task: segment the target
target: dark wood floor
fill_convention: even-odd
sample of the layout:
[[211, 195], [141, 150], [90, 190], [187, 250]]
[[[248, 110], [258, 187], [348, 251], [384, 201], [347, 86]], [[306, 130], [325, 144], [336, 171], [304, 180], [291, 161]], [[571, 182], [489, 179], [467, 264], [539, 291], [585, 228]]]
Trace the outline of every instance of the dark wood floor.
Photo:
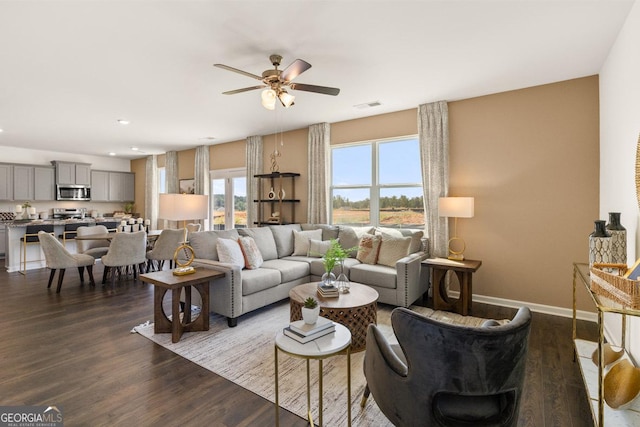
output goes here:
[[[46, 288], [49, 272], [45, 269], [32, 271], [25, 275], [0, 271], [0, 405], [56, 405], [62, 407], [66, 426], [158, 426], [269, 426], [274, 424], [274, 412], [272, 403], [129, 331], [133, 326], [153, 319], [153, 286], [130, 280], [117, 284], [117, 288], [80, 286], [77, 271], [67, 271], [61, 295]], [[572, 361], [571, 320], [547, 315], [534, 314], [525, 388], [519, 422], [519, 426], [591, 426], [592, 422], [578, 367]], [[481, 317], [510, 318], [516, 310], [474, 303], [473, 314]], [[286, 411], [281, 411], [282, 426], [306, 426], [305, 420]], [[580, 322], [581, 337], [592, 339], [596, 336], [595, 324]], [[102, 273], [101, 265], [96, 265], [96, 278], [98, 283]]]

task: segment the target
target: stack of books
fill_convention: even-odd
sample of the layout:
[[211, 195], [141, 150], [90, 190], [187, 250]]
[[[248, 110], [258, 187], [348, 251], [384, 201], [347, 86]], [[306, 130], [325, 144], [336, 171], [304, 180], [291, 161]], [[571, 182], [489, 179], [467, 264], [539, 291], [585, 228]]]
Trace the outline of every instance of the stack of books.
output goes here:
[[337, 287], [332, 285], [328, 286], [322, 285], [321, 281], [318, 285], [318, 289], [317, 291], [319, 295], [325, 298], [338, 297], [339, 297], [339, 292]]
[[318, 317], [316, 323], [312, 324], [307, 324], [302, 320], [292, 322], [288, 327], [284, 328], [283, 333], [287, 336], [303, 344], [334, 332], [335, 328], [333, 321], [323, 317]]

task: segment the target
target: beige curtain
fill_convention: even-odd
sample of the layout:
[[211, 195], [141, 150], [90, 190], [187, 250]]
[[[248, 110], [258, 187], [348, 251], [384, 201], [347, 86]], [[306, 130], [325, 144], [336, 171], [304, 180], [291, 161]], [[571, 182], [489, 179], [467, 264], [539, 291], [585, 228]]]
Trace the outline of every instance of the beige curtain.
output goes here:
[[[179, 193], [179, 184], [178, 161], [178, 155], [176, 151], [170, 151], [165, 154], [165, 172], [167, 193]], [[164, 228], [177, 228], [177, 222], [164, 220]]]
[[[194, 169], [195, 177], [195, 194], [206, 195], [210, 196], [210, 183], [209, 170], [210, 166], [209, 155], [209, 146], [199, 146], [196, 148]], [[202, 230], [209, 230], [209, 219], [197, 221], [202, 224]]]
[[246, 198], [247, 206], [247, 227], [252, 227], [256, 225], [253, 223], [258, 221], [257, 214], [258, 213], [257, 204], [253, 202], [259, 195], [257, 180], [254, 175], [263, 173], [263, 136], [251, 136], [247, 138], [246, 151], [247, 194]]
[[320, 123], [309, 126], [308, 143], [308, 169], [309, 173], [308, 184], [308, 193], [307, 222], [313, 224], [328, 224], [330, 203], [329, 202], [329, 188], [330, 136], [330, 123]]
[[446, 257], [448, 253], [448, 218], [438, 217], [438, 198], [448, 195], [449, 156], [448, 106], [444, 100], [432, 103], [420, 105], [418, 111], [418, 122], [424, 198], [425, 218], [426, 231], [429, 238], [430, 254], [434, 257]]
[[148, 157], [147, 155], [145, 168], [146, 176], [145, 189], [146, 187], [145, 198], [145, 219], [150, 219], [150, 229], [153, 230], [157, 229], [158, 211], [159, 196], [158, 191], [158, 180], [157, 155], [152, 155]]

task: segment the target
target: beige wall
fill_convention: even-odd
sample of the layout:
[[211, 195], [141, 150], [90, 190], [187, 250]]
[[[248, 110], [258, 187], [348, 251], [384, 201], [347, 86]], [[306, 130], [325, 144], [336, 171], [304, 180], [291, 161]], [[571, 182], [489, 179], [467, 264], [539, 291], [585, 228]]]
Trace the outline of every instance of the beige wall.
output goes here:
[[[588, 237], [598, 216], [599, 130], [598, 77], [579, 79], [449, 103], [450, 146], [450, 196], [475, 196], [476, 207], [475, 218], [458, 220], [458, 233], [467, 243], [466, 257], [480, 260], [484, 263], [474, 276], [474, 293], [486, 296], [570, 308], [571, 294], [572, 262], [588, 260]], [[417, 110], [403, 111], [331, 124], [332, 145], [417, 134]], [[306, 216], [307, 172], [307, 128], [283, 133], [282, 156], [278, 160], [281, 172], [300, 172], [301, 176], [296, 185], [296, 197], [302, 200], [296, 211], [296, 220], [304, 223]], [[244, 167], [244, 140], [210, 147], [212, 169]], [[273, 134], [264, 137], [264, 173], [270, 172], [270, 157], [275, 143]], [[181, 158], [181, 177], [193, 177], [193, 156]], [[593, 310], [584, 297], [579, 300], [579, 309]], [[136, 201], [145, 199], [137, 192]]]

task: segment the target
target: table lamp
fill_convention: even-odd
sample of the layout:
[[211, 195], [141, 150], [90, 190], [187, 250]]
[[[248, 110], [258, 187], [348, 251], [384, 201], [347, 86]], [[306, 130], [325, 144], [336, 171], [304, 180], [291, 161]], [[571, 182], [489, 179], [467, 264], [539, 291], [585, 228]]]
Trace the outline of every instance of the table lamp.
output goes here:
[[[185, 230], [184, 242], [178, 247], [174, 253], [174, 261], [177, 267], [173, 272], [174, 275], [183, 275], [195, 273], [194, 267], [190, 266], [195, 256], [193, 248], [187, 244], [187, 238], [186, 221], [205, 219], [208, 217], [208, 203], [209, 197], [206, 195], [184, 194], [159, 194], [159, 212], [158, 217], [164, 219], [172, 221], [183, 221], [183, 227]], [[181, 250], [189, 251], [190, 255], [189, 260], [185, 263], [178, 262], [178, 255]]]
[[448, 242], [448, 246], [449, 254], [448, 259], [461, 261], [465, 259], [463, 255], [466, 245], [463, 239], [457, 236], [457, 218], [472, 218], [474, 215], [474, 197], [441, 197], [439, 200], [438, 212], [441, 217], [454, 217], [454, 235]]

